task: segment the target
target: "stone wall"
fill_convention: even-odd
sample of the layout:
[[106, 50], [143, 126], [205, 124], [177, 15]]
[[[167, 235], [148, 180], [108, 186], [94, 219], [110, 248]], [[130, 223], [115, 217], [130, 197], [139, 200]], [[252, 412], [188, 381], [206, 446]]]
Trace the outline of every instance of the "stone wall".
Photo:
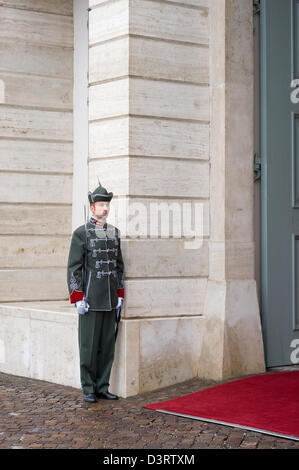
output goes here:
[[[90, 0], [88, 28], [89, 40], [89, 146], [88, 189], [93, 190], [100, 181], [114, 196], [108, 221], [120, 227], [125, 268], [125, 298], [111, 378], [111, 391], [125, 397], [184, 381], [196, 376], [219, 379], [264, 371], [263, 347], [254, 267], [253, 196], [253, 34], [252, 0], [104, 0]], [[1, 129], [2, 158], [0, 211], [3, 219], [1, 289], [2, 300], [11, 304], [1, 304], [0, 365], [2, 371], [78, 386], [77, 314], [66, 295], [66, 267], [71, 229], [71, 205], [79, 204], [77, 189], [81, 177], [79, 161], [72, 159], [72, 29], [71, 2], [22, 1], [5, 3], [1, 8], [1, 54], [7, 69], [1, 71], [3, 121]], [[180, 232], [185, 203], [193, 213], [198, 205], [203, 209], [202, 244], [196, 248], [186, 244], [196, 240], [191, 234]], [[162, 210], [162, 218], [151, 225], [151, 210], [155, 202]], [[76, 197], [72, 199], [72, 165], [74, 161], [74, 187]], [[13, 48], [10, 55], [4, 54], [3, 43]], [[61, 302], [32, 302], [50, 299], [66, 299]], [[166, 221], [167, 233], [161, 234]], [[75, 144], [78, 160], [81, 152]], [[55, 367], [61, 357], [59, 369]]]
[[66, 266], [71, 229], [73, 145], [72, 121], [73, 117], [73, 33], [72, 0], [8, 0], [1, 2], [0, 11], [0, 168], [0, 214], [1, 222], [0, 245], [1, 266], [0, 275], [0, 301], [66, 299]]

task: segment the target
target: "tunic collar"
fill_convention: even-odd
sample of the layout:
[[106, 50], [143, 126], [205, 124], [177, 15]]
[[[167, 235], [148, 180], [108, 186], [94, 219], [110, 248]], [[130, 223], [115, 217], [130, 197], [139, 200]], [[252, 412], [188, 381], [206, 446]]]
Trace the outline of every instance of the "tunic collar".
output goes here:
[[107, 228], [107, 222], [104, 223], [99, 220], [93, 216], [90, 217], [90, 222], [101, 227], [105, 229]]

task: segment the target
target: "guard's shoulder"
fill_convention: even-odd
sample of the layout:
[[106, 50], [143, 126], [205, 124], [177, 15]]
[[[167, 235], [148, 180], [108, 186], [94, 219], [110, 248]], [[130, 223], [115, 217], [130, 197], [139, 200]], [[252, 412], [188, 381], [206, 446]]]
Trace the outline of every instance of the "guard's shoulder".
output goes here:
[[81, 237], [84, 235], [85, 229], [85, 224], [83, 224], [79, 226], [73, 231], [74, 236], [75, 235], [77, 235]]

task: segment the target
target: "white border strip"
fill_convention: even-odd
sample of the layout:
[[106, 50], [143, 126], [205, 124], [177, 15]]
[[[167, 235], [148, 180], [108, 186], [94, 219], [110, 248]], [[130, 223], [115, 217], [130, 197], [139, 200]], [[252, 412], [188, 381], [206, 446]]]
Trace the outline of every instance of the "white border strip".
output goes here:
[[194, 419], [218, 424], [223, 425], [239, 428], [253, 431], [265, 434], [267, 434], [275, 436], [294, 440], [299, 441], [299, 437], [294, 436], [290, 435], [277, 433], [260, 429], [241, 425], [222, 421], [211, 419], [193, 416], [193, 415], [182, 414], [168, 411], [161, 409], [151, 409], [152, 411], [156, 411], [169, 414], [185, 417]]
[[72, 214], [72, 231], [86, 222], [84, 215], [84, 204], [87, 208], [87, 215], [89, 212], [88, 191], [89, 187], [89, 169], [88, 165], [89, 147], [89, 118], [88, 113], [89, 57], [89, 43], [88, 12], [89, 4], [88, 0], [73, 0], [74, 43], [73, 60], [73, 171]]

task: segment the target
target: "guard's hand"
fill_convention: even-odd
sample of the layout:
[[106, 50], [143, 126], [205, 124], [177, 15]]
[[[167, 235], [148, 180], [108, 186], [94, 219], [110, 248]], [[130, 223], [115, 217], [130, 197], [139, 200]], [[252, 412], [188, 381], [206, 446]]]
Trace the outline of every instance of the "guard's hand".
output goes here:
[[85, 314], [88, 310], [90, 306], [89, 305], [85, 298], [84, 298], [81, 300], [76, 302], [76, 305], [78, 314]]
[[76, 302], [76, 306], [78, 314], [85, 314], [85, 304], [84, 300], [81, 300]]

